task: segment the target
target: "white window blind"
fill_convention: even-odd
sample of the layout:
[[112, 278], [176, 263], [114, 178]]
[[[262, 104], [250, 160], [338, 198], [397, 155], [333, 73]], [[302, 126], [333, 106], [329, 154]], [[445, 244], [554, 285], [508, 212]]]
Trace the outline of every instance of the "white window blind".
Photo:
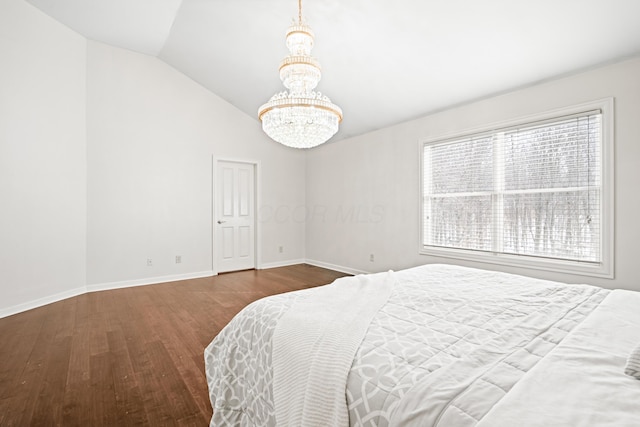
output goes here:
[[598, 110], [478, 134], [452, 140], [423, 144], [423, 246], [458, 249], [515, 256], [534, 257], [598, 264], [602, 261], [601, 221], [602, 215], [602, 113]]

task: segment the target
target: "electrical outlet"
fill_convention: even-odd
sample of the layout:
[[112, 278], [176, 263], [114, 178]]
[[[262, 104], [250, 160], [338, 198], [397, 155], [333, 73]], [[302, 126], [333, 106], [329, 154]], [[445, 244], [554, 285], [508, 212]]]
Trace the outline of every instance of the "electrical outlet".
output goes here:
[[181, 257], [182, 256], [178, 255], [175, 258], [175, 263], [177, 264], [181, 263]]
[[370, 262], [374, 262], [375, 261], [374, 254], [370, 254], [370, 259], [369, 257]]
[[284, 249], [283, 246], [279, 246], [279, 253], [283, 253]]
[[153, 266], [153, 262], [151, 258], [148, 258], [147, 261], [147, 266], [149, 267]]

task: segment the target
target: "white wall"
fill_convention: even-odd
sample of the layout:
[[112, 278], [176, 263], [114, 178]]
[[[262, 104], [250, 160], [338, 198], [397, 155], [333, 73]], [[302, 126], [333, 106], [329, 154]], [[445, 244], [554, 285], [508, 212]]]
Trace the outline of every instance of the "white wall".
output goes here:
[[86, 40], [21, 0], [1, 0], [0, 5], [0, 316], [10, 307], [18, 310], [82, 292], [86, 278], [86, 218], [85, 77]]
[[[637, 262], [640, 227], [637, 217], [640, 210], [640, 74], [640, 57], [476, 102], [371, 133], [319, 147], [307, 153], [307, 206], [310, 216], [307, 226], [307, 259], [319, 264], [339, 266], [343, 269], [354, 271], [377, 271], [402, 268], [434, 262], [456, 262], [450, 259], [419, 255], [419, 183], [418, 140], [428, 138], [611, 96], [615, 97], [615, 171], [616, 193], [615, 216], [615, 278], [611, 280], [504, 267], [487, 264], [464, 262], [458, 264], [530, 275], [548, 279], [640, 290]], [[369, 262], [369, 254], [375, 254], [375, 262]]]
[[[304, 152], [285, 148], [266, 138], [254, 120], [157, 59], [86, 40], [21, 0], [0, 1], [0, 269], [0, 316], [89, 290], [212, 273], [212, 158], [259, 161], [260, 169], [261, 264], [269, 266], [305, 260], [355, 271], [376, 271], [447, 260], [418, 255], [418, 140], [612, 95], [616, 98], [616, 278], [610, 281], [516, 269], [504, 270], [571, 282], [586, 282], [640, 290], [635, 267], [640, 224], [635, 218], [640, 205], [636, 187], [640, 172], [640, 58], [524, 89]], [[182, 264], [174, 264], [175, 255], [182, 255]], [[154, 267], [146, 267], [146, 258], [153, 258]]]
[[[305, 205], [304, 152], [288, 149], [268, 139], [261, 130], [259, 123], [158, 59], [91, 41], [88, 45], [87, 126], [88, 212], [88, 286], [92, 289], [128, 283], [148, 283], [170, 278], [212, 274], [212, 158], [259, 161], [260, 180], [261, 220], [261, 262], [266, 265], [303, 259], [305, 224], [290, 217], [268, 215], [273, 207]], [[175, 255], [182, 256], [182, 264], [175, 264]], [[146, 266], [147, 258], [153, 258], [153, 267]], [[282, 254], [277, 251], [279, 246], [285, 247]]]
[[[212, 274], [212, 158], [259, 162], [261, 265], [265, 267], [305, 260], [305, 222], [286, 214], [305, 204], [305, 153], [275, 143], [264, 135], [256, 118], [249, 117], [158, 59], [89, 41], [83, 38], [22, 0], [1, 0], [0, 5], [0, 187], [0, 317], [91, 290]], [[175, 264], [175, 255], [182, 255], [182, 264]], [[146, 267], [146, 258], [153, 258], [153, 267]]]

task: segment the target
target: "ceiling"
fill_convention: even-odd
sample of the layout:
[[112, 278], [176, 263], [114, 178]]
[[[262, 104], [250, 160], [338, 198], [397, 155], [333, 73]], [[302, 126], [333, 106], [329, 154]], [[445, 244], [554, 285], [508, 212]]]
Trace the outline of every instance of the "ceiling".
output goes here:
[[[640, 0], [402, 0], [302, 0], [303, 14], [317, 36], [313, 54], [322, 64], [323, 76], [318, 88], [344, 110], [344, 120], [335, 140], [361, 134], [474, 100], [640, 54]], [[90, 39], [155, 56], [190, 77], [257, 120], [258, 107], [283, 88], [278, 76], [279, 63], [288, 53], [284, 41], [285, 31], [297, 13], [297, 0], [26, 0], [49, 15]]]

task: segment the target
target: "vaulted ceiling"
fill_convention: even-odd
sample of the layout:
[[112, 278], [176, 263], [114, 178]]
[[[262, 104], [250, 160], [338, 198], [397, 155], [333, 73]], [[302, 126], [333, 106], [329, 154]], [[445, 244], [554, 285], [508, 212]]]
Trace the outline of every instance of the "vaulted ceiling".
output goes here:
[[[318, 88], [344, 110], [344, 120], [335, 140], [364, 133], [460, 104], [628, 57], [640, 54], [640, 0], [302, 0], [303, 14], [317, 36], [313, 54], [322, 64], [323, 76]], [[298, 0], [26, 0], [49, 15], [90, 39], [158, 57], [256, 119], [258, 107], [283, 88], [278, 76], [279, 62], [288, 52], [284, 43], [284, 32], [297, 14]]]

